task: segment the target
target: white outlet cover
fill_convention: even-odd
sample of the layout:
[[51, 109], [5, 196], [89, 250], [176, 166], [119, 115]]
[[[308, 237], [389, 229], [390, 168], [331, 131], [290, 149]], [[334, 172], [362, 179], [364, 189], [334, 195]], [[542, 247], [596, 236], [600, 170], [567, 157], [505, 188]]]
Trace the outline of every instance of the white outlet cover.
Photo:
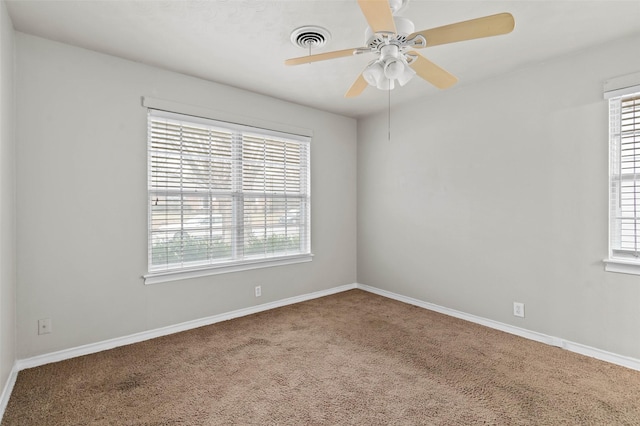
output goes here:
[[524, 318], [525, 316], [525, 308], [524, 303], [517, 302], [513, 302], [513, 315], [515, 316]]
[[52, 332], [52, 324], [51, 319], [42, 319], [38, 320], [38, 333], [39, 335], [48, 334]]

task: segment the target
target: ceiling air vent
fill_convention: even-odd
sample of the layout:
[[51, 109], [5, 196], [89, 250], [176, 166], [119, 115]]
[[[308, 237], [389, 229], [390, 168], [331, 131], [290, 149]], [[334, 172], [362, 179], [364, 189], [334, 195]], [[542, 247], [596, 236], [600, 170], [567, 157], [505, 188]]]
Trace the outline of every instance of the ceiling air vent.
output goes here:
[[329, 31], [324, 28], [316, 26], [304, 26], [296, 29], [291, 33], [291, 42], [296, 46], [306, 49], [323, 47], [330, 39], [331, 36]]

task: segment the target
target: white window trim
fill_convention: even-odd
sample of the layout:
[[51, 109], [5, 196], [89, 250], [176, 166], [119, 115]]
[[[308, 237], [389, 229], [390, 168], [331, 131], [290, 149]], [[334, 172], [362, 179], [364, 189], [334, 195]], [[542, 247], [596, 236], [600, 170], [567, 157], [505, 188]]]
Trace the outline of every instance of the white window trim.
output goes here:
[[[608, 237], [609, 256], [603, 260], [605, 267], [605, 271], [609, 272], [620, 273], [635, 275], [640, 275], [640, 259], [635, 259], [628, 255], [622, 254], [616, 255], [611, 243], [611, 230], [612, 226], [611, 209], [609, 206]], [[604, 82], [604, 99], [610, 99], [624, 96], [640, 92], [640, 72], [613, 78]], [[611, 131], [609, 131], [609, 168], [611, 168], [611, 145], [610, 135]], [[611, 191], [611, 169], [609, 171], [609, 191]], [[609, 193], [608, 204], [611, 202], [611, 193]], [[610, 121], [610, 113], [608, 108], [609, 123]]]
[[640, 263], [632, 261], [625, 261], [621, 259], [616, 259], [608, 258], [603, 260], [605, 267], [605, 271], [609, 272], [629, 274], [636, 275], [640, 275]]
[[313, 133], [310, 129], [306, 129], [279, 123], [233, 114], [223, 112], [199, 106], [191, 105], [149, 97], [142, 97], [142, 106], [147, 108], [204, 118], [246, 126], [279, 132], [311, 138], [313, 137]]
[[290, 256], [291, 257], [280, 257], [276, 259], [269, 259], [249, 260], [241, 262], [236, 262], [231, 265], [218, 265], [214, 266], [208, 265], [200, 269], [192, 269], [180, 271], [172, 271], [160, 272], [144, 275], [145, 284], [148, 285], [186, 279], [202, 277], [227, 273], [238, 272], [262, 268], [289, 265], [312, 261], [313, 255], [311, 252], [310, 254]]
[[[255, 269], [296, 264], [312, 261], [314, 256], [311, 252], [307, 254], [301, 254], [271, 258], [249, 259], [213, 265], [208, 264], [200, 268], [196, 267], [180, 270], [150, 272], [142, 276], [145, 285], [149, 285], [227, 273], [240, 272]], [[202, 107], [148, 97], [142, 97], [142, 106], [148, 109], [152, 109], [174, 113], [187, 115], [198, 118], [202, 118], [225, 122], [243, 127], [250, 126], [266, 131], [272, 130], [274, 135], [284, 132], [290, 136], [297, 135], [305, 139], [312, 138], [313, 134], [311, 130], [296, 127], [280, 123], [276, 123], [217, 111]]]

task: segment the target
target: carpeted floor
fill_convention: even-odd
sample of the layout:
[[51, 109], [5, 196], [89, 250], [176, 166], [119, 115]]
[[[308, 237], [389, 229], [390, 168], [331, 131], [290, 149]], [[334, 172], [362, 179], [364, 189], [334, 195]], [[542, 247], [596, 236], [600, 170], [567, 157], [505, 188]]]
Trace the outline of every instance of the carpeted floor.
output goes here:
[[610, 425], [640, 425], [640, 372], [620, 367], [361, 291], [354, 290], [177, 334], [20, 372], [1, 425], [334, 425], [416, 425], [531, 424], [540, 425], [579, 424]]

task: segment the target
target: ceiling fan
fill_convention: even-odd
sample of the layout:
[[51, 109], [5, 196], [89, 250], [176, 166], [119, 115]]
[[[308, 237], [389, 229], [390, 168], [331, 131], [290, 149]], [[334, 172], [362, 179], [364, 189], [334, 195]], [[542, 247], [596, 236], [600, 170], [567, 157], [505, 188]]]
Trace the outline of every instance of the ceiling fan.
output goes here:
[[514, 17], [508, 13], [501, 13], [430, 29], [414, 32], [414, 25], [409, 19], [393, 15], [406, 5], [407, 0], [358, 0], [359, 5], [369, 25], [365, 34], [365, 46], [305, 56], [286, 60], [285, 65], [296, 65], [373, 52], [377, 57], [371, 61], [345, 94], [347, 98], [355, 97], [361, 94], [368, 85], [384, 90], [393, 90], [396, 80], [402, 87], [416, 74], [438, 88], [443, 89], [450, 87], [457, 82], [457, 78], [414, 50], [445, 44], [511, 33], [515, 25]]

